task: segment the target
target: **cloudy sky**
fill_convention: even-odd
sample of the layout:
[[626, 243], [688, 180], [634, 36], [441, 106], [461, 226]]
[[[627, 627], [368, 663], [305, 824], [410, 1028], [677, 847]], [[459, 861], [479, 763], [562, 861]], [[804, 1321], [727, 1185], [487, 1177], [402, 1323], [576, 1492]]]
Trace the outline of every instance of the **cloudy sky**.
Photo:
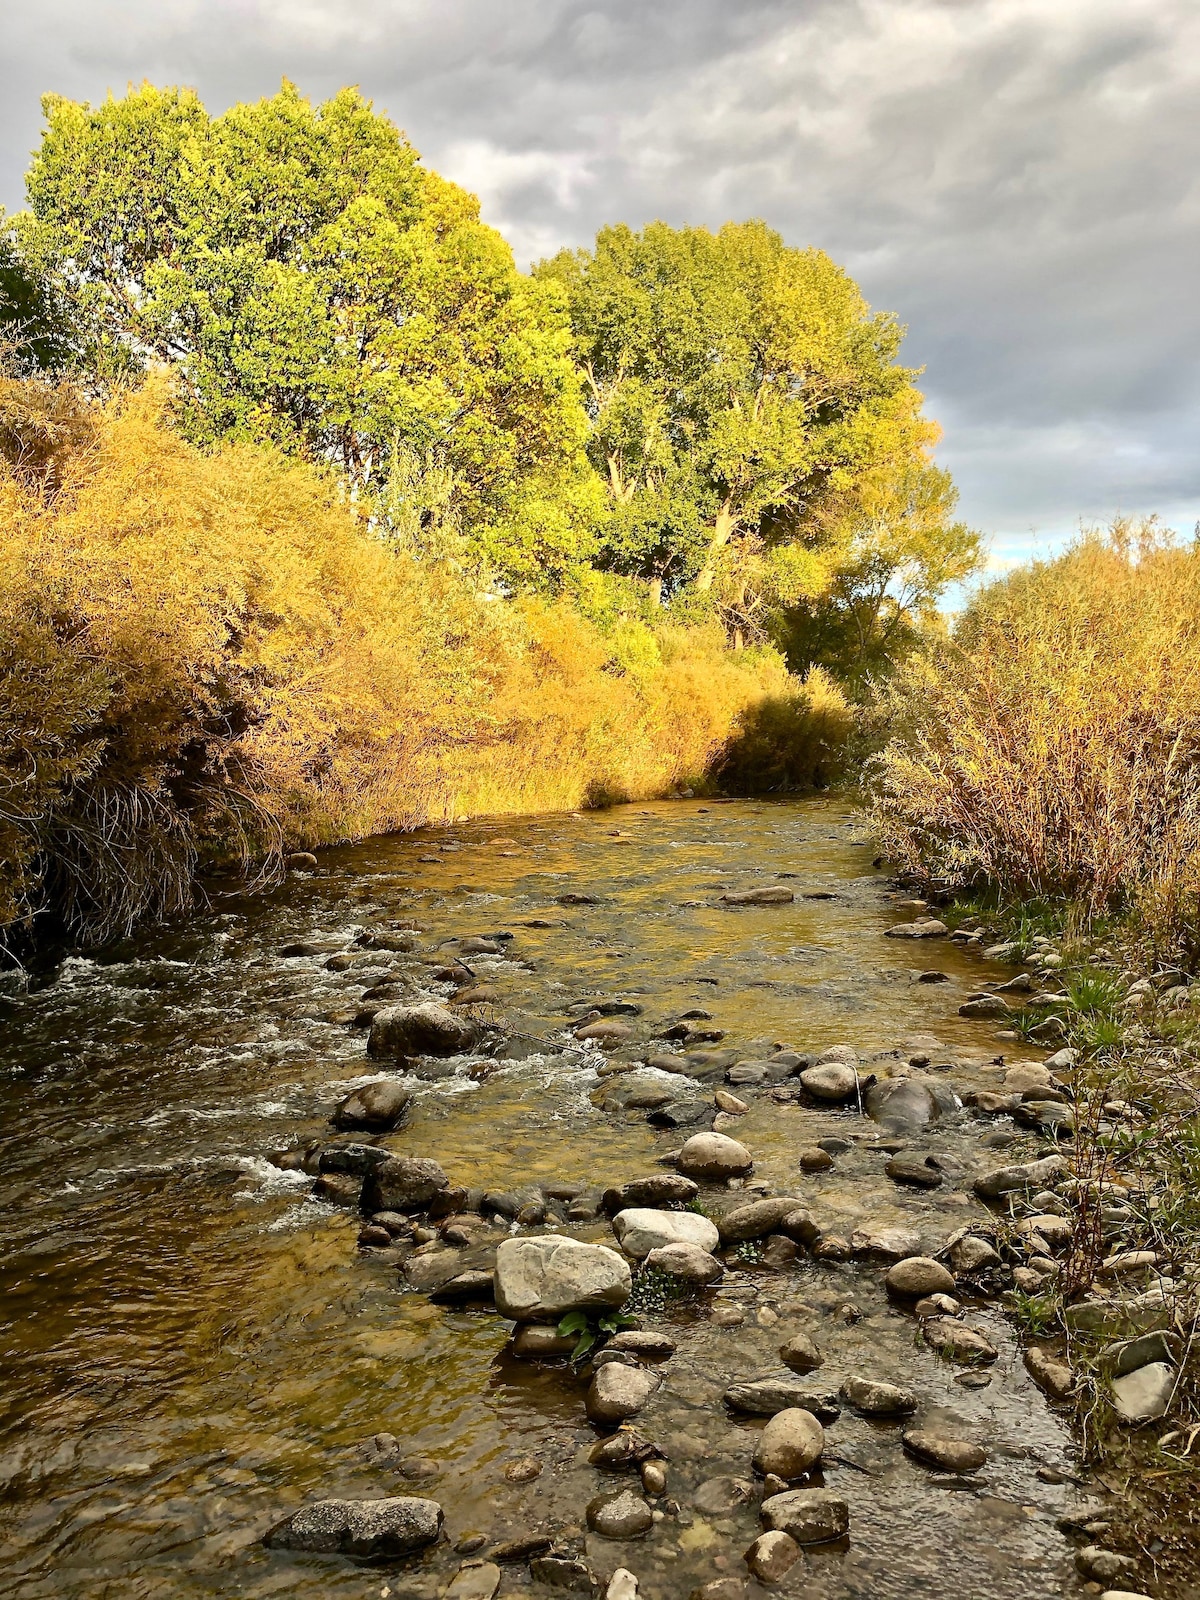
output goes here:
[[604, 221], [704, 223], [761, 215], [795, 244], [818, 244], [851, 269], [874, 305], [896, 311], [908, 327], [907, 360], [924, 368], [929, 407], [946, 429], [940, 459], [956, 473], [966, 517], [990, 535], [998, 562], [1055, 545], [1081, 520], [1155, 511], [1186, 532], [1200, 516], [1200, 293], [1200, 7], [1192, 0], [352, 0], [6, 0], [0, 68], [0, 204], [16, 209], [46, 90], [92, 100], [139, 80], [195, 85], [211, 110], [274, 91], [284, 74], [315, 98], [355, 82], [404, 128], [430, 164], [481, 194], [485, 216], [510, 237], [521, 265], [564, 244], [585, 244]]

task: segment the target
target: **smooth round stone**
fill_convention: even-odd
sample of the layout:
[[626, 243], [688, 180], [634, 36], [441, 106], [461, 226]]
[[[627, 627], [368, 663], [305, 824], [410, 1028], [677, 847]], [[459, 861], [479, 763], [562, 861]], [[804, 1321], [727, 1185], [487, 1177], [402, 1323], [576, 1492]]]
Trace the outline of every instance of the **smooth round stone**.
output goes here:
[[856, 1095], [858, 1090], [858, 1076], [856, 1068], [851, 1064], [840, 1062], [830, 1062], [809, 1068], [799, 1074], [800, 1081], [806, 1091], [816, 1099], [829, 1103], [841, 1103]]
[[660, 1376], [643, 1368], [611, 1363], [600, 1368], [596, 1373], [589, 1388], [586, 1400], [587, 1415], [591, 1421], [618, 1423], [638, 1413], [657, 1389], [661, 1381]]
[[586, 1512], [588, 1527], [594, 1532], [609, 1539], [628, 1539], [644, 1535], [654, 1523], [652, 1510], [645, 1500], [630, 1489], [621, 1490], [598, 1496], [588, 1503]]
[[727, 1305], [714, 1307], [710, 1320], [715, 1326], [729, 1328], [740, 1327], [746, 1320], [745, 1313], [740, 1307]]
[[987, 1462], [987, 1453], [982, 1447], [970, 1441], [945, 1437], [929, 1430], [910, 1429], [903, 1434], [902, 1441], [905, 1448], [924, 1463], [949, 1471], [959, 1473], [976, 1471]]
[[797, 1408], [790, 1408], [779, 1412], [770, 1418], [760, 1435], [754, 1455], [754, 1466], [764, 1474], [773, 1473], [789, 1481], [800, 1477], [820, 1459], [824, 1446], [824, 1429], [810, 1412]]
[[916, 1298], [938, 1293], [952, 1293], [956, 1287], [956, 1281], [949, 1269], [930, 1257], [910, 1256], [895, 1263], [886, 1274], [885, 1283], [888, 1291], [898, 1296]]
[[923, 1297], [915, 1303], [914, 1312], [920, 1318], [928, 1318], [944, 1316], [956, 1317], [961, 1309], [961, 1303], [951, 1295], [939, 1293]]
[[650, 1252], [672, 1244], [692, 1244], [709, 1253], [716, 1249], [720, 1240], [718, 1229], [707, 1217], [692, 1212], [637, 1208], [621, 1210], [613, 1219], [613, 1230], [625, 1253], [637, 1259], [644, 1259]]
[[502, 1575], [500, 1567], [492, 1562], [481, 1561], [463, 1566], [451, 1580], [445, 1591], [444, 1600], [492, 1600], [500, 1586]]
[[702, 1285], [717, 1281], [724, 1273], [724, 1266], [716, 1257], [695, 1244], [675, 1243], [651, 1251], [645, 1258], [644, 1264], [649, 1269], [661, 1272], [685, 1282]]
[[745, 1146], [723, 1134], [713, 1133], [699, 1133], [688, 1139], [680, 1151], [677, 1164], [680, 1172], [693, 1179], [724, 1180], [747, 1175], [753, 1168], [753, 1159]]
[[759, 1536], [746, 1551], [744, 1559], [754, 1577], [763, 1585], [772, 1585], [781, 1581], [801, 1556], [801, 1547], [788, 1533], [781, 1531], [770, 1531]]
[[809, 1172], [815, 1172], [827, 1170], [834, 1166], [834, 1158], [827, 1150], [814, 1146], [802, 1149], [799, 1154], [798, 1161], [802, 1170]]
[[785, 1531], [801, 1545], [827, 1542], [845, 1536], [849, 1527], [849, 1506], [843, 1498], [826, 1489], [804, 1489], [790, 1491], [769, 1498], [762, 1503], [761, 1516], [769, 1531]]

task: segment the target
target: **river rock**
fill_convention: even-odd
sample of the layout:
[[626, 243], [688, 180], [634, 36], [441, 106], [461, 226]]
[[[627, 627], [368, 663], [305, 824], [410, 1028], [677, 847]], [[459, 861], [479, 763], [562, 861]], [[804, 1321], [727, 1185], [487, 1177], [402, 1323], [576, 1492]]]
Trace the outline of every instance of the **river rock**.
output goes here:
[[438, 1285], [430, 1294], [431, 1303], [452, 1306], [491, 1303], [494, 1297], [494, 1276], [491, 1270], [475, 1269], [459, 1273]]
[[600, 1495], [589, 1502], [586, 1509], [587, 1526], [595, 1533], [610, 1539], [631, 1539], [645, 1534], [653, 1524], [652, 1509], [644, 1499], [627, 1487], [618, 1491]]
[[1068, 1172], [1068, 1165], [1064, 1157], [1053, 1155], [1034, 1161], [998, 1168], [976, 1180], [974, 1186], [976, 1194], [985, 1199], [998, 1198], [1006, 1194], [1049, 1186]]
[[639, 1581], [635, 1574], [624, 1568], [617, 1568], [613, 1573], [606, 1588], [604, 1600], [638, 1600], [639, 1590]]
[[1157, 1420], [1166, 1414], [1171, 1402], [1178, 1377], [1177, 1370], [1166, 1362], [1154, 1362], [1113, 1379], [1111, 1384], [1114, 1407], [1123, 1421], [1135, 1426], [1141, 1426]]
[[1109, 1346], [1102, 1354], [1103, 1367], [1111, 1377], [1119, 1377], [1155, 1362], [1164, 1362], [1177, 1366], [1180, 1359], [1181, 1341], [1176, 1334], [1160, 1330]]
[[800, 1477], [819, 1460], [824, 1448], [824, 1430], [811, 1412], [800, 1408], [788, 1408], [772, 1415], [759, 1437], [753, 1460], [756, 1468], [764, 1474], [773, 1473], [786, 1480], [793, 1480]]
[[1137, 1564], [1135, 1560], [1095, 1545], [1088, 1545], [1077, 1551], [1075, 1558], [1076, 1569], [1084, 1578], [1099, 1582], [1106, 1582], [1135, 1573]]
[[694, 1200], [699, 1192], [698, 1185], [691, 1179], [675, 1172], [632, 1180], [620, 1186], [605, 1189], [603, 1196], [603, 1208], [611, 1215], [626, 1209], [641, 1207], [660, 1207], [671, 1203], [686, 1204]]
[[885, 1283], [890, 1293], [901, 1297], [916, 1298], [935, 1293], [951, 1293], [956, 1287], [956, 1281], [952, 1273], [942, 1264], [930, 1257], [910, 1256], [895, 1263], [886, 1274]]
[[1040, 1388], [1055, 1400], [1064, 1400], [1072, 1393], [1074, 1386], [1074, 1376], [1069, 1366], [1037, 1347], [1030, 1347], [1025, 1352], [1024, 1361], [1027, 1371]]
[[988, 1338], [979, 1331], [951, 1318], [934, 1318], [922, 1324], [922, 1331], [927, 1343], [940, 1352], [960, 1362], [987, 1364], [997, 1360], [998, 1351]]
[[753, 1160], [748, 1150], [740, 1143], [724, 1135], [716, 1133], [700, 1133], [688, 1139], [679, 1153], [678, 1168], [686, 1177], [714, 1181], [746, 1176], [753, 1170]]
[[1001, 1258], [993, 1246], [986, 1240], [976, 1235], [965, 1234], [951, 1244], [948, 1251], [949, 1259], [955, 1272], [969, 1273], [987, 1270], [1002, 1265]]
[[734, 1383], [724, 1393], [723, 1400], [730, 1409], [743, 1414], [771, 1416], [789, 1409], [798, 1409], [811, 1413], [822, 1424], [836, 1421], [841, 1412], [836, 1394], [807, 1387], [790, 1372]]
[[451, 1580], [444, 1593], [444, 1600], [494, 1600], [502, 1578], [501, 1568], [493, 1562], [479, 1561], [463, 1565]]
[[381, 1080], [361, 1086], [340, 1102], [333, 1115], [332, 1121], [337, 1128], [377, 1132], [388, 1132], [398, 1127], [412, 1098], [412, 1090], [394, 1080]]
[[736, 1207], [719, 1220], [720, 1239], [726, 1244], [739, 1243], [764, 1237], [779, 1230], [784, 1220], [801, 1207], [801, 1202], [792, 1197], [779, 1197], [755, 1201]]
[[603, 1365], [595, 1374], [586, 1396], [586, 1411], [590, 1420], [597, 1423], [620, 1423], [640, 1412], [662, 1381], [660, 1375], [640, 1367], [631, 1367], [616, 1363]]
[[391, 1156], [368, 1173], [364, 1184], [362, 1198], [363, 1209], [368, 1212], [386, 1212], [413, 1213], [427, 1209], [437, 1196], [449, 1188], [449, 1179], [440, 1164], [430, 1159], [398, 1156]]
[[551, 1588], [564, 1590], [568, 1592], [591, 1595], [596, 1587], [595, 1577], [586, 1562], [565, 1557], [542, 1555], [529, 1561], [530, 1576], [535, 1582]]
[[715, 1282], [724, 1275], [724, 1267], [720, 1260], [697, 1245], [680, 1242], [664, 1246], [651, 1251], [644, 1259], [644, 1265], [650, 1270], [662, 1272], [681, 1281], [699, 1285]]
[[722, 902], [731, 905], [761, 905], [790, 903], [794, 901], [794, 893], [786, 888], [773, 886], [765, 886], [744, 891], [723, 893], [720, 898]]
[[675, 1353], [677, 1347], [675, 1341], [667, 1335], [653, 1330], [627, 1329], [614, 1334], [605, 1348], [633, 1353], [644, 1359], [655, 1360], [667, 1359]]
[[849, 1063], [834, 1061], [806, 1069], [799, 1074], [799, 1079], [804, 1088], [813, 1098], [830, 1103], [844, 1102], [857, 1094], [859, 1081], [856, 1068]]
[[519, 1321], [557, 1322], [569, 1311], [616, 1309], [624, 1304], [633, 1289], [629, 1265], [619, 1253], [603, 1245], [589, 1244], [564, 1236], [549, 1234], [536, 1237], [504, 1239], [497, 1251], [495, 1274], [495, 1302], [500, 1315]]
[[477, 1044], [481, 1036], [480, 1030], [475, 1024], [434, 1002], [387, 1007], [376, 1014], [371, 1025], [367, 1048], [369, 1056], [397, 1058], [424, 1056], [446, 1057], [467, 1053]]
[[944, 1107], [941, 1095], [931, 1086], [918, 1079], [910, 1078], [882, 1079], [869, 1086], [864, 1095], [864, 1109], [873, 1120], [892, 1132], [908, 1132], [918, 1130], [937, 1120], [946, 1109], [953, 1109], [952, 1095], [946, 1094], [952, 1103]]
[[917, 1397], [908, 1390], [886, 1382], [852, 1375], [843, 1383], [841, 1393], [850, 1405], [861, 1414], [869, 1416], [891, 1416], [908, 1415], [914, 1412], [917, 1406]]
[[321, 1500], [302, 1507], [268, 1533], [263, 1542], [272, 1548], [321, 1553], [336, 1553], [371, 1559], [403, 1556], [434, 1543], [439, 1537], [443, 1520], [442, 1508], [435, 1501], [414, 1497], [397, 1497], [375, 1500]]
[[925, 918], [895, 925], [885, 930], [885, 936], [895, 938], [918, 939], [926, 939], [944, 936], [948, 931], [947, 926], [939, 920], [931, 918]]
[[575, 1335], [559, 1335], [554, 1327], [526, 1324], [518, 1327], [509, 1348], [512, 1355], [525, 1360], [546, 1359], [570, 1355], [578, 1341]]
[[1010, 1008], [1000, 995], [991, 994], [968, 1000], [959, 1006], [959, 1015], [965, 1018], [976, 1020], [997, 1020], [1011, 1015]]
[[920, 1245], [920, 1236], [916, 1231], [893, 1227], [854, 1230], [849, 1243], [853, 1254], [866, 1257], [880, 1257], [894, 1261], [916, 1255]]
[[607, 1019], [599, 1019], [578, 1027], [574, 1032], [574, 1037], [581, 1042], [590, 1042], [604, 1049], [614, 1049], [634, 1037], [634, 1029], [627, 1024]]
[[849, 1508], [845, 1499], [826, 1489], [799, 1489], [772, 1496], [764, 1501], [761, 1508], [761, 1516], [769, 1531], [784, 1531], [800, 1545], [823, 1543], [843, 1537], [849, 1530]]
[[753, 1576], [761, 1583], [768, 1586], [776, 1584], [784, 1578], [801, 1555], [800, 1545], [786, 1532], [776, 1530], [761, 1534], [746, 1551], [744, 1558]]
[[639, 1260], [645, 1258], [650, 1252], [671, 1244], [691, 1244], [710, 1254], [716, 1249], [720, 1240], [718, 1229], [708, 1218], [691, 1212], [634, 1208], [619, 1212], [613, 1219], [613, 1230], [625, 1253]]
[[909, 1429], [902, 1436], [902, 1443], [907, 1450], [925, 1463], [951, 1472], [962, 1473], [976, 1471], [988, 1460], [986, 1450], [971, 1441], [948, 1438], [930, 1430]]
[[808, 1334], [801, 1332], [796, 1334], [780, 1347], [779, 1354], [783, 1362], [790, 1370], [802, 1374], [815, 1370], [823, 1364], [824, 1356]]
[[894, 1182], [908, 1186], [929, 1189], [940, 1187], [943, 1181], [943, 1175], [936, 1164], [934, 1157], [916, 1152], [902, 1152], [889, 1159], [885, 1166], [885, 1172]]

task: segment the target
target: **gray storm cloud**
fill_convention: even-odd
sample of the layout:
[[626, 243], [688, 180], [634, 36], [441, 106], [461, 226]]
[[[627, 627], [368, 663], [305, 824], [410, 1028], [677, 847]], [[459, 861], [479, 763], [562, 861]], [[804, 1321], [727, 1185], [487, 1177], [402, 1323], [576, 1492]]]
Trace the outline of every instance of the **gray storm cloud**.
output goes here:
[[939, 455], [961, 484], [964, 513], [1010, 553], [1029, 545], [1028, 529], [1056, 538], [1077, 519], [1156, 510], [1180, 526], [1200, 515], [1197, 251], [1200, 234], [1200, 14], [1192, 0], [638, 0], [359, 0], [45, 0], [7, 16], [0, 74], [0, 199], [16, 208], [46, 89], [93, 100], [141, 79], [194, 84], [212, 109], [272, 91], [284, 74], [315, 98], [355, 82], [402, 125], [429, 162], [481, 195], [486, 216], [510, 237], [520, 262], [589, 239], [604, 221], [719, 223], [729, 217], [763, 216], [793, 243], [820, 245], [849, 267], [875, 305], [895, 310], [909, 327], [907, 359], [926, 368], [925, 391], [947, 434]]

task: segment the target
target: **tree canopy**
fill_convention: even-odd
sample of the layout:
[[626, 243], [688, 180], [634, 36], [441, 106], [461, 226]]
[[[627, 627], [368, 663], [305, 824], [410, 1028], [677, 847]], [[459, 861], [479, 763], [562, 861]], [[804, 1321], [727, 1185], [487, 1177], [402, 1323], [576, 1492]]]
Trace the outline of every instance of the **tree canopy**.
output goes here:
[[[286, 82], [278, 95], [211, 118], [193, 91], [145, 86], [95, 107], [52, 96], [43, 101], [48, 126], [28, 177], [29, 212], [18, 221], [23, 252], [42, 279], [74, 307], [75, 337], [91, 370], [112, 377], [169, 361], [183, 380], [183, 426], [193, 440], [266, 439], [337, 465], [356, 494], [372, 494], [402, 527], [432, 536], [469, 528], [502, 551], [504, 527], [536, 528], [520, 558], [527, 565], [560, 564], [573, 555], [585, 422], [569, 352], [569, 330], [554, 286], [517, 273], [503, 237], [480, 221], [476, 198], [424, 167], [406, 137], [352, 88], [315, 107]], [[543, 508], [548, 497], [568, 507], [552, 517]]]

